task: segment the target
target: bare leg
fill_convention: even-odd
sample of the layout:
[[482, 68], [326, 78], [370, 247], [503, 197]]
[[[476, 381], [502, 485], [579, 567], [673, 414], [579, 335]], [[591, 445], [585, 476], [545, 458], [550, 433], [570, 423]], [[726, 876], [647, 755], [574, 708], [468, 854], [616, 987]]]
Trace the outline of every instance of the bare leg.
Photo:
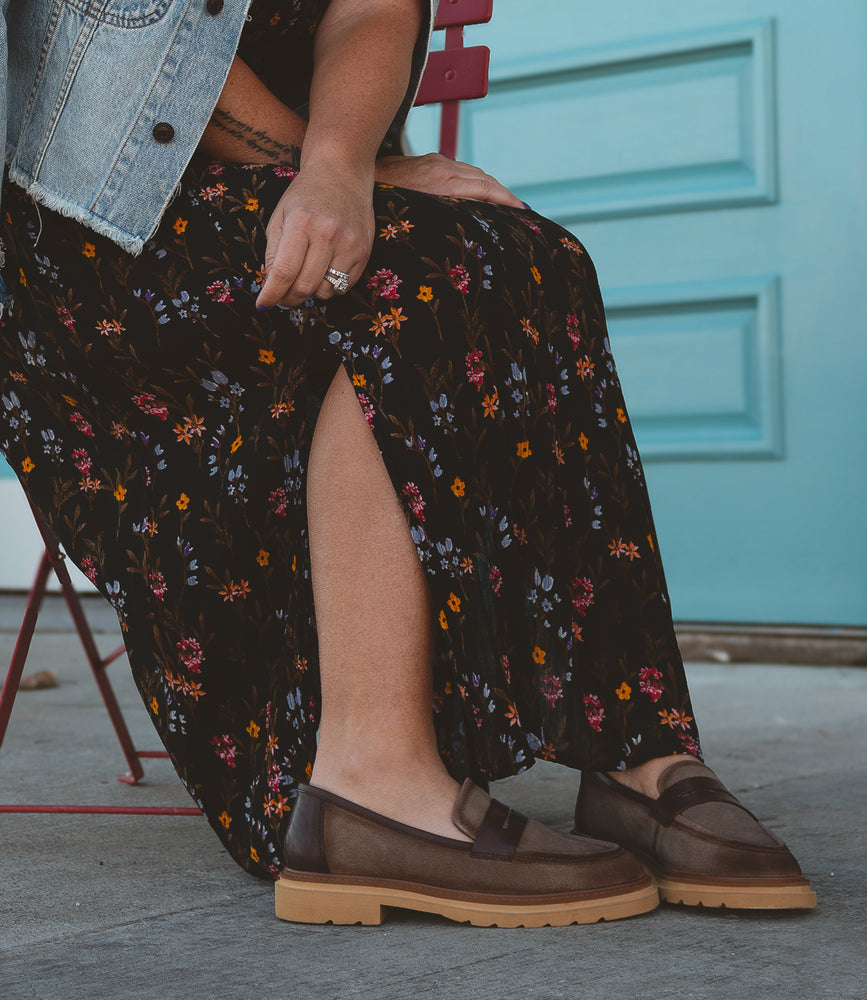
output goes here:
[[450, 816], [458, 788], [439, 758], [433, 727], [429, 602], [426, 582], [402, 509], [346, 372], [340, 366], [325, 397], [314, 434], [308, 470], [307, 497], [312, 579], [319, 644], [323, 715], [311, 783], [391, 818], [454, 839], [467, 839], [452, 824]]

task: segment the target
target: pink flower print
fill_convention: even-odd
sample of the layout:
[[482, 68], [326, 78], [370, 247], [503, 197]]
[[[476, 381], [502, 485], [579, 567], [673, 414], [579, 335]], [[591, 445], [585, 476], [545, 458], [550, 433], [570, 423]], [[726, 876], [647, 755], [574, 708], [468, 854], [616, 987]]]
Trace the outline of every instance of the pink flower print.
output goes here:
[[236, 767], [236, 759], [237, 747], [229, 734], [224, 735], [212, 737], [211, 742], [218, 757], [226, 763], [230, 767]]
[[639, 673], [639, 687], [641, 692], [649, 696], [652, 702], [656, 702], [663, 696], [663, 688], [657, 683], [662, 679], [662, 674], [658, 669], [650, 667], [643, 667]]
[[577, 578], [573, 580], [571, 585], [575, 595], [572, 600], [573, 606], [581, 617], [586, 615], [588, 608], [592, 606], [594, 602], [594, 587], [592, 581], [588, 578]]
[[228, 281], [223, 280], [214, 282], [206, 288], [206, 293], [214, 302], [223, 303], [229, 303], [233, 301]]
[[398, 286], [403, 282], [390, 270], [382, 268], [367, 280], [367, 288], [373, 291], [377, 296], [389, 299], [396, 299], [399, 297]]
[[425, 503], [418, 488], [414, 482], [407, 482], [402, 489], [402, 495], [407, 502], [409, 507], [413, 514], [418, 520], [423, 522], [425, 520], [424, 511]]
[[280, 517], [284, 518], [288, 516], [288, 507], [289, 501], [286, 490], [282, 487], [280, 487], [270, 492], [268, 499], [268, 503], [273, 513]]
[[167, 586], [162, 572], [151, 572], [148, 577], [150, 587], [154, 595], [159, 601], [163, 601], [167, 592]]
[[558, 399], [555, 386], [551, 383], [546, 383], [546, 388], [548, 407], [550, 413], [555, 413], [558, 405]]
[[501, 572], [498, 567], [494, 566], [490, 571], [489, 576], [489, 580], [491, 584], [491, 588], [494, 594], [499, 597], [501, 593], [502, 583], [502, 579]]
[[281, 775], [280, 766], [276, 763], [271, 763], [268, 768], [268, 783], [269, 789], [273, 792], [277, 792], [280, 787], [282, 777]]
[[577, 316], [573, 314], [569, 314], [566, 318], [566, 324], [567, 334], [575, 350], [579, 349], [580, 337], [579, 324]]
[[184, 666], [192, 672], [197, 673], [201, 673], [201, 664], [204, 660], [204, 656], [199, 642], [193, 637], [185, 637], [175, 645], [179, 652], [179, 657]]
[[593, 694], [583, 696], [583, 701], [585, 708], [585, 713], [588, 723], [593, 730], [597, 732], [601, 732], [602, 722], [605, 717], [605, 711], [598, 696]]
[[568, 505], [563, 505], [563, 511], [564, 523], [565, 527], [571, 527], [572, 523], [571, 513], [570, 509]]
[[273, 169], [274, 175], [282, 178], [293, 179], [296, 177], [298, 172], [293, 168], [283, 165], [276, 165]]
[[540, 681], [540, 689], [542, 696], [552, 708], [562, 696], [563, 693], [561, 680], [556, 675], [550, 674], [545, 674]]
[[83, 434], [90, 437], [95, 437], [91, 424], [86, 420], [80, 412], [76, 411], [70, 415], [69, 419], [75, 428]]
[[449, 274], [449, 279], [452, 285], [455, 289], [463, 294], [468, 294], [469, 282], [469, 275], [466, 269], [463, 265], [458, 265], [450, 269]]
[[71, 330], [73, 330], [75, 325], [75, 321], [70, 312], [65, 306], [58, 306], [56, 310], [58, 317], [63, 324], [64, 325]]
[[92, 583], [96, 584], [97, 580], [97, 572], [95, 564], [90, 557], [83, 557], [81, 564], [81, 569], [84, 574]]
[[507, 655], [501, 655], [501, 664], [506, 682], [509, 685], [511, 680], [510, 663], [509, 659]]
[[465, 361], [468, 381], [476, 387], [477, 391], [481, 392], [483, 387], [484, 375], [486, 368], [482, 359], [482, 352], [479, 350], [473, 350], [467, 354]]
[[684, 732], [680, 732], [678, 735], [678, 739], [682, 747], [690, 754], [698, 757], [700, 753], [700, 747], [696, 739], [692, 736]]
[[374, 425], [374, 418], [375, 410], [372, 402], [367, 395], [358, 392], [357, 398], [362, 408], [366, 420], [372, 431]]
[[85, 476], [89, 475], [92, 465], [92, 461], [85, 449], [81, 448], [74, 449], [71, 456], [77, 470]]
[[162, 421], [166, 421], [168, 416], [167, 406], [155, 404], [155, 396], [150, 393], [141, 393], [132, 397], [130, 401], [146, 414], [159, 417]]

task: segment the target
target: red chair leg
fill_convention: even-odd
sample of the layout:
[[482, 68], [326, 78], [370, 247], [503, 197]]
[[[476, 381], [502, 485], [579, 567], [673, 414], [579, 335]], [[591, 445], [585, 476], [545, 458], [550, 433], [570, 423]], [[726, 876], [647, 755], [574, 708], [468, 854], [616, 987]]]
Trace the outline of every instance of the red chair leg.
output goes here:
[[29, 592], [27, 605], [0, 698], [0, 748], [2, 746], [30, 647], [46, 586], [48, 576], [51, 570], [51, 562], [46, 550], [42, 556], [35, 580]]
[[[57, 538], [34, 508], [33, 513], [46, 546], [33, 584], [29, 593], [27, 605], [0, 698], [0, 748], [4, 739], [43, 600], [49, 574], [54, 570], [86, 655], [130, 770], [118, 780], [131, 784], [137, 783], [144, 775], [139, 758], [168, 757], [166, 751], [136, 751], [106, 671], [106, 667], [125, 652], [122, 645], [105, 657], [100, 656], [78, 595], [73, 585]], [[201, 816], [200, 810], [195, 807], [42, 805], [0, 805], [0, 813], [52, 813], [178, 815]]]

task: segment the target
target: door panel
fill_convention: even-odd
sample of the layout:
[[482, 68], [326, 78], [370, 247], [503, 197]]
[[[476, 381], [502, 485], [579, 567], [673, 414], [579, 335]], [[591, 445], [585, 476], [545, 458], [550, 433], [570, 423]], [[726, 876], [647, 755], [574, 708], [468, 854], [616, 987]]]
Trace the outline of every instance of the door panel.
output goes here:
[[[594, 257], [607, 305], [613, 348], [645, 464], [677, 619], [867, 625], [867, 533], [863, 526], [867, 479], [863, 440], [867, 422], [867, 115], [867, 5], [861, 0], [837, 0], [820, 6], [808, 0], [678, 0], [538, 1], [497, 0], [493, 23], [473, 30], [470, 40], [492, 48], [491, 91], [485, 102], [464, 105], [460, 154], [495, 174], [535, 208], [576, 232]], [[417, 147], [432, 147], [432, 115], [427, 111], [413, 118], [411, 136]]]

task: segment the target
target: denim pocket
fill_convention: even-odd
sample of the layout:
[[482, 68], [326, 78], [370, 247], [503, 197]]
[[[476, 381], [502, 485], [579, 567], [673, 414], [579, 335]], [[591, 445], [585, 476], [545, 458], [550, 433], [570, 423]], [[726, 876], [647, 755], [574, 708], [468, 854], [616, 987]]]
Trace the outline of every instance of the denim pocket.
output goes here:
[[138, 28], [157, 23], [164, 15], [175, 0], [64, 0], [68, 6], [90, 18], [99, 22], [122, 28]]

